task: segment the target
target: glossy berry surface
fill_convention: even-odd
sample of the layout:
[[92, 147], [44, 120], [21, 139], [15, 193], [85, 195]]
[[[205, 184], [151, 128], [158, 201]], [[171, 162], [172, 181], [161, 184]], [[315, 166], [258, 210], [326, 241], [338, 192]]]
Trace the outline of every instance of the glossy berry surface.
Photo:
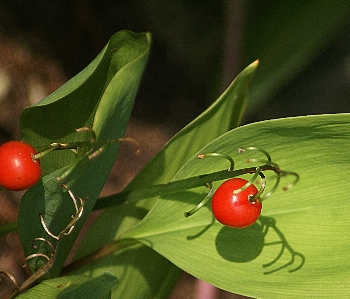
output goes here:
[[24, 190], [34, 185], [39, 179], [41, 174], [40, 161], [38, 160], [34, 160], [33, 157], [36, 153], [35, 149], [30, 145], [21, 141], [10, 141], [0, 146], [0, 185], [4, 188], [15, 191]]
[[243, 186], [249, 181], [239, 178], [234, 178], [226, 181], [219, 186], [212, 197], [212, 211], [216, 219], [221, 223], [227, 226], [237, 228], [242, 228], [247, 227], [256, 222], [261, 212], [262, 204], [258, 199], [253, 202], [249, 202], [249, 197], [257, 194], [258, 192], [257, 188], [253, 185], [236, 194], [234, 192]]

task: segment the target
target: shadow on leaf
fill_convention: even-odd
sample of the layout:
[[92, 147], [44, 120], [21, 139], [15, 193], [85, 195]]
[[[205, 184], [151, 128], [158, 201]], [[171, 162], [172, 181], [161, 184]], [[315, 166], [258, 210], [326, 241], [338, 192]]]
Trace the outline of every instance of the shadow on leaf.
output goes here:
[[236, 229], [223, 226], [221, 230], [219, 231], [215, 240], [216, 248], [218, 253], [226, 260], [238, 263], [243, 263], [251, 261], [258, 257], [262, 251], [264, 244], [264, 236], [262, 227], [257, 222], [251, 226], [241, 229]]
[[[297, 266], [289, 270], [290, 273], [297, 271], [305, 264], [305, 256], [294, 250], [288, 242], [286, 238], [276, 225], [276, 220], [270, 217], [260, 216], [259, 221], [246, 228], [240, 229], [231, 228], [224, 226], [222, 228], [218, 233], [215, 240], [216, 249], [219, 255], [230, 262], [240, 263], [244, 263], [252, 261], [258, 257], [262, 253], [264, 246], [278, 245], [282, 246], [275, 258], [268, 263], [261, 265], [265, 269], [267, 268], [272, 269], [264, 272], [264, 274], [271, 274], [290, 266], [292, 266], [298, 260], [300, 260]], [[271, 230], [278, 236], [278, 241], [267, 243], [265, 241], [265, 237]], [[289, 254], [290, 258], [288, 262], [282, 262], [281, 265], [282, 258], [285, 254]]]
[[285, 253], [286, 249], [289, 254], [290, 258], [289, 262], [284, 263], [280, 266], [276, 266], [274, 269], [264, 272], [264, 274], [271, 274], [294, 264], [296, 260], [296, 256], [301, 262], [295, 267], [289, 270], [290, 273], [294, 272], [302, 268], [305, 262], [305, 258], [303, 254], [294, 250], [288, 242], [281, 230], [276, 226], [276, 222], [274, 218], [270, 217], [260, 216], [259, 220], [260, 220], [262, 226], [264, 231], [264, 235], [265, 237], [271, 228], [275, 232], [278, 237], [279, 241], [269, 243], [265, 243], [265, 246], [277, 245], [281, 245], [281, 249], [275, 258], [269, 263], [263, 264], [263, 268], [268, 268], [273, 266], [277, 264], [281, 259]]

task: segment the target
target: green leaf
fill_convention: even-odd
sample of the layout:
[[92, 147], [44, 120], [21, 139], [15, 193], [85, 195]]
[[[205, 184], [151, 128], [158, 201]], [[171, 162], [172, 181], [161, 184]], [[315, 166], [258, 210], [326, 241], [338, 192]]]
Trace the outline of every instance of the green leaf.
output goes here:
[[52, 279], [44, 281], [37, 286], [29, 290], [25, 293], [16, 297], [22, 299], [35, 299], [40, 298], [51, 299], [72, 299], [70, 298], [79, 299], [105, 299], [110, 298], [110, 291], [118, 282], [117, 278], [112, 273], [104, 273], [96, 278], [90, 278], [86, 276], [69, 276]]
[[168, 298], [169, 294], [174, 287], [179, 277], [180, 272], [178, 268], [174, 266], [168, 260], [161, 256], [156, 252], [140, 243], [131, 246], [126, 250], [121, 250], [104, 258], [98, 259], [92, 264], [74, 271], [75, 274], [84, 274], [95, 277], [106, 271], [111, 272], [119, 278], [118, 286], [113, 289], [112, 294], [112, 298], [125, 298], [129, 299], [134, 298], [152, 299], [163, 298]]
[[[282, 190], [282, 186], [288, 185], [294, 178], [284, 177], [280, 186], [272, 197], [263, 202], [262, 215], [257, 223], [245, 229], [227, 228], [214, 221], [211, 211], [208, 205], [189, 218], [184, 218], [183, 214], [201, 201], [208, 191], [203, 187], [162, 196], [138, 226], [123, 235], [124, 238], [135, 238], [156, 251], [184, 270], [225, 290], [257, 298], [342, 298], [350, 296], [350, 262], [346, 254], [350, 246], [348, 235], [350, 202], [346, 195], [350, 193], [350, 186], [346, 182], [350, 175], [349, 165], [350, 159], [347, 150], [350, 140], [350, 114], [299, 117], [266, 121], [243, 126], [224, 134], [202, 149], [200, 153], [217, 152], [230, 155], [235, 159], [237, 169], [247, 167], [246, 158], [265, 158], [259, 152], [237, 153], [237, 147], [255, 146], [265, 149], [282, 169], [298, 172], [301, 181], [293, 188], [287, 192]], [[176, 180], [227, 168], [228, 163], [222, 159], [210, 158], [199, 160], [194, 156], [175, 176]], [[268, 183], [274, 178], [266, 172]], [[269, 228], [265, 235], [266, 224]], [[294, 262], [290, 253], [294, 253]]]
[[[96, 141], [102, 143], [110, 139], [122, 137], [125, 131], [139, 83], [149, 55], [150, 35], [143, 33], [138, 34], [127, 31], [122, 31], [115, 34], [95, 60], [85, 69], [55, 92], [36, 105], [28, 108], [23, 111], [20, 119], [22, 139], [36, 147], [55, 142], [67, 142], [88, 141], [92, 138], [91, 133], [77, 133], [74, 129], [90, 125], [96, 134]], [[72, 233], [61, 240], [58, 255], [50, 275], [57, 276], [85, 219], [91, 210], [106, 180], [117, 156], [120, 144], [116, 143], [108, 146], [103, 153], [93, 160], [89, 160], [86, 153], [91, 150], [92, 145], [79, 149], [77, 159], [70, 150], [60, 150], [49, 154], [41, 159], [44, 177], [37, 185], [27, 191], [23, 197], [20, 208], [18, 222], [18, 230], [26, 256], [39, 252], [49, 255], [49, 248], [45, 242], [37, 242], [38, 248], [33, 248], [31, 243], [34, 238], [43, 237], [55, 245], [56, 241], [47, 235], [44, 230], [39, 218], [39, 213], [43, 213], [46, 226], [53, 234], [58, 235], [66, 226], [75, 212], [73, 202], [64, 188], [60, 187], [56, 178], [70, 167], [70, 174], [63, 182], [69, 186], [76, 197], [88, 198], [85, 204], [83, 216], [79, 219]], [[33, 270], [41, 266], [42, 262], [39, 258], [33, 258], [29, 264]], [[93, 148], [97, 149], [100, 145]]]
[[[172, 138], [167, 144], [141, 172], [136, 177], [126, 189], [135, 189], [155, 184], [168, 182], [189, 158], [202, 147], [223, 133], [238, 125], [246, 99], [247, 89], [257, 66], [257, 61], [244, 69], [241, 73], [222, 95], [202, 114]], [[75, 259], [79, 259], [97, 250], [102, 246], [111, 243], [124, 232], [137, 224], [147, 213], [154, 203], [154, 199], [149, 199], [138, 202], [135, 207], [127, 203], [106, 209], [97, 220], [86, 235], [81, 244], [76, 255]], [[115, 292], [123, 291], [123, 285], [130, 285], [139, 284], [139, 279], [131, 270], [123, 277], [113, 271], [118, 271], [118, 264], [123, 262], [125, 258], [132, 260], [135, 253], [132, 249], [125, 249], [105, 259], [108, 269], [120, 277], [121, 283]], [[163, 263], [163, 257], [153, 253], [151, 257], [148, 252], [140, 257], [148, 266], [149, 271], [145, 273], [146, 280], [154, 278], [153, 265]], [[150, 295], [147, 287], [141, 297], [138, 289], [133, 297], [130, 293], [129, 298], [148, 298], [147, 296], [155, 296], [150, 298], [166, 298], [173, 284], [169, 284], [167, 292]], [[105, 270], [98, 262], [83, 268], [83, 273]], [[180, 271], [169, 262], [164, 270], [174, 274], [172, 280], [179, 278]], [[137, 272], [139, 267], [137, 260], [131, 264]], [[164, 280], [164, 276], [159, 275], [157, 279]]]
[[260, 66], [250, 88], [250, 100], [247, 108], [255, 113], [259, 107], [292, 80], [326, 48], [332, 40], [337, 29], [347, 22], [350, 3], [346, 1], [339, 1], [335, 6], [333, 1], [324, 0], [320, 1], [275, 1], [264, 7], [264, 13], [257, 9], [255, 13], [249, 14], [244, 33], [244, 63], [246, 64], [255, 59], [260, 59]]

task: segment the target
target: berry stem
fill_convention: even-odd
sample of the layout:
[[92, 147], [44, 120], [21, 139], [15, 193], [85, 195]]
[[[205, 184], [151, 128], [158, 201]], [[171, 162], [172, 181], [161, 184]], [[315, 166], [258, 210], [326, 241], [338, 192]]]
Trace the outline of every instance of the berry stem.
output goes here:
[[281, 173], [276, 173], [276, 177], [274, 185], [268, 192], [263, 195], [265, 196], [260, 197], [260, 201], [262, 201], [271, 196], [273, 193], [277, 188], [280, 182], [281, 177]]
[[51, 147], [36, 154], [32, 156], [33, 160], [38, 160], [49, 153], [59, 148], [56, 147], [60, 144], [56, 144], [54, 145], [50, 145]]
[[[132, 190], [125, 190], [119, 193], [99, 198], [95, 204], [92, 210], [98, 210], [117, 205], [119, 205], [125, 202], [134, 203], [140, 200], [174, 192], [204, 186], [208, 186], [209, 182], [224, 180], [249, 173], [256, 173], [257, 169], [256, 167], [251, 167], [231, 171], [229, 170], [224, 170], [192, 177], [163, 184], [154, 185], [144, 188]], [[17, 222], [13, 222], [8, 224], [0, 226], [0, 236], [16, 230], [17, 228]], [[281, 170], [274, 165], [269, 165], [267, 164], [259, 167], [260, 171], [272, 170], [278, 174]], [[284, 176], [289, 173], [284, 171]], [[205, 200], [211, 198], [207, 196]]]
[[213, 194], [213, 188], [212, 183], [208, 183], [208, 188], [210, 188], [209, 192], [208, 193], [204, 199], [195, 207], [189, 211], [185, 212], [184, 215], [186, 218], [194, 214], [195, 213], [207, 203], [211, 198]]
[[39, 159], [56, 150], [70, 150], [77, 156], [79, 152], [83, 148], [89, 148], [88, 152], [88, 159], [91, 160], [95, 158], [101, 154], [109, 145], [120, 142], [130, 142], [134, 144], [137, 148], [136, 154], [139, 152], [139, 144], [135, 139], [127, 137], [120, 137], [122, 138], [117, 138], [101, 142], [97, 142], [93, 137], [90, 141], [83, 141], [64, 143], [52, 143], [49, 145], [36, 147], [37, 154], [33, 155], [33, 160]]
[[[239, 148], [238, 151], [240, 153], [247, 151], [258, 151], [262, 153], [266, 156], [267, 160], [267, 164], [273, 164], [272, 161], [271, 157], [268, 152], [263, 149], [262, 149], [258, 147], [254, 147], [253, 146], [249, 147]], [[254, 161], [256, 159], [250, 159], [250, 161]]]
[[[230, 171], [230, 169], [201, 175], [167, 183], [149, 186], [149, 187], [132, 190], [125, 190], [119, 193], [104, 197], [98, 199], [94, 206], [93, 210], [98, 210], [113, 206], [119, 205], [125, 202], [134, 203], [140, 200], [174, 192], [204, 186], [208, 186], [209, 182], [224, 180], [249, 173], [253, 174], [257, 174], [257, 167], [251, 167]], [[264, 196], [260, 198], [260, 201], [271, 195], [278, 185], [281, 176], [293, 175], [295, 178], [293, 182], [282, 189], [284, 190], [288, 190], [294, 186], [299, 180], [299, 176], [298, 173], [281, 170], [277, 164], [272, 163], [270, 164], [266, 164], [258, 167], [259, 175], [264, 171], [273, 171], [277, 177], [275, 184], [271, 190]], [[17, 228], [17, 222], [13, 222], [0, 226], [0, 236], [16, 230]], [[263, 176], [263, 185], [259, 192], [260, 196], [265, 186], [264, 177]], [[211, 197], [206, 196], [205, 200]], [[256, 197], [252, 198], [253, 202], [256, 198]]]
[[209, 157], [218, 157], [223, 158], [229, 161], [230, 162], [230, 166], [228, 170], [229, 171], [233, 171], [234, 169], [234, 160], [229, 156], [225, 154], [215, 153], [209, 153], [205, 154], [200, 154], [197, 156], [199, 160], [200, 159], [201, 159]]
[[[225, 170], [215, 172], [196, 176], [185, 179], [174, 181], [164, 184], [155, 185], [144, 188], [132, 190], [126, 190], [120, 193], [104, 197], [98, 199], [93, 210], [97, 210], [120, 204], [125, 202], [134, 203], [139, 200], [153, 197], [182, 190], [185, 190], [203, 186], [207, 186], [208, 182], [224, 180], [249, 173], [256, 173], [258, 167], [251, 167], [231, 171]], [[277, 173], [281, 171], [277, 166], [267, 164], [259, 167], [261, 171], [271, 170]]]
[[[249, 197], [249, 201], [253, 203], [254, 202], [257, 200], [259, 200], [261, 203], [261, 196], [265, 189], [266, 185], [266, 178], [263, 172], [259, 172], [259, 176], [261, 177], [262, 181], [260, 188], [257, 194], [256, 194], [250, 198]], [[278, 175], [277, 175], [278, 177], [280, 176]]]
[[260, 167], [257, 167], [253, 176], [249, 181], [240, 188], [233, 191], [235, 195], [236, 194], [237, 194], [243, 191], [249, 187], [251, 185], [252, 185], [258, 176], [261, 170]]
[[295, 177], [294, 181], [287, 185], [288, 186], [283, 187], [284, 192], [285, 191], [288, 191], [290, 189], [298, 182], [300, 177], [299, 176], [296, 172], [282, 171], [280, 171], [280, 176], [294, 175], [293, 176]]

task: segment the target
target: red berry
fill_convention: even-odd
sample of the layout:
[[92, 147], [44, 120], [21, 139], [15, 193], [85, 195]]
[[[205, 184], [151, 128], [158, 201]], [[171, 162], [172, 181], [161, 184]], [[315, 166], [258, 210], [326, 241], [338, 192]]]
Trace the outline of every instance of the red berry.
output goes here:
[[0, 146], [0, 186], [9, 190], [18, 191], [26, 189], [34, 185], [39, 179], [41, 174], [40, 161], [33, 159], [33, 155], [38, 154], [31, 145], [21, 141], [10, 141]]
[[212, 211], [216, 219], [221, 223], [227, 226], [237, 228], [243, 228], [251, 225], [256, 222], [261, 212], [262, 204], [257, 198], [253, 203], [249, 201], [250, 196], [255, 196], [258, 192], [257, 188], [253, 185], [236, 194], [233, 192], [238, 189], [239, 189], [247, 183], [247, 180], [239, 178], [234, 178], [226, 181], [219, 186], [212, 197]]

